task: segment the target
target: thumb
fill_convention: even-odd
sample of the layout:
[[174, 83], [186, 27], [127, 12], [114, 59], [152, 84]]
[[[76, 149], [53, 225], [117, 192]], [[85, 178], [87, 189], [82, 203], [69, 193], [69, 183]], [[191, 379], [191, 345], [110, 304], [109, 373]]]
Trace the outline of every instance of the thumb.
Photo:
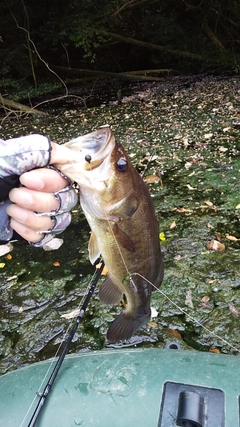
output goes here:
[[56, 143], [51, 142], [52, 149], [51, 154], [50, 164], [57, 164], [61, 165], [66, 164], [70, 162], [75, 162], [76, 160], [76, 151], [74, 151], [70, 149], [63, 145], [60, 145]]

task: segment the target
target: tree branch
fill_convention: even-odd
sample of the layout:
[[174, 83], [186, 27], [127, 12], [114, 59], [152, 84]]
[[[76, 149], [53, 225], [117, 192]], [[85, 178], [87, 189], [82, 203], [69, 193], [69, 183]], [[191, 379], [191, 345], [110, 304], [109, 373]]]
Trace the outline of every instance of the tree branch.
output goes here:
[[179, 56], [190, 57], [188, 58], [199, 60], [203, 60], [203, 58], [201, 55], [193, 53], [186, 51], [182, 51], [170, 48], [167, 47], [145, 42], [129, 37], [124, 36], [114, 33], [102, 30], [98, 30], [97, 32], [103, 35], [119, 41], [125, 43], [137, 45], [143, 47], [145, 47], [149, 49], [153, 49], [155, 50], [168, 52], [174, 55]]

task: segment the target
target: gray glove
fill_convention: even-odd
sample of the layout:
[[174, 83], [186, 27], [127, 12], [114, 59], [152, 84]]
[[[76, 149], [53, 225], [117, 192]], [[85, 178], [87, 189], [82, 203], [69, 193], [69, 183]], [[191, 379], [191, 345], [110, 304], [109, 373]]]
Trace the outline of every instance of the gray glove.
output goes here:
[[44, 213], [40, 213], [36, 212], [36, 215], [49, 215], [54, 223], [50, 230], [45, 230], [38, 233], [44, 233], [44, 237], [37, 242], [31, 244], [38, 247], [43, 245], [53, 239], [55, 235], [62, 232], [71, 222], [71, 215], [69, 211], [76, 205], [78, 198], [76, 193], [72, 186], [72, 182], [58, 170], [48, 165], [51, 158], [51, 146], [49, 138], [38, 134], [33, 134], [27, 136], [10, 139], [5, 141], [0, 139], [0, 244], [13, 239], [17, 239], [20, 237], [14, 232], [10, 226], [10, 220], [6, 212], [6, 209], [10, 202], [7, 196], [10, 190], [19, 185], [19, 176], [25, 172], [41, 167], [50, 167], [55, 170], [68, 181], [68, 185], [63, 189], [53, 194], [59, 201], [59, 206], [57, 210]]

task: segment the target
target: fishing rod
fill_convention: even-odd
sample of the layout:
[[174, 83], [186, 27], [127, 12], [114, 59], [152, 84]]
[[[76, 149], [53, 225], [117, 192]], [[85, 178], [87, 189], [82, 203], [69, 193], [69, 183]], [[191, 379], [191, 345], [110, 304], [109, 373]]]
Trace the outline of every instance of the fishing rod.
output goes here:
[[72, 340], [78, 327], [81, 322], [90, 300], [93, 294], [102, 272], [104, 265], [103, 260], [100, 267], [96, 269], [95, 273], [92, 280], [89, 290], [83, 302], [76, 320], [69, 334], [68, 338], [60, 355], [55, 365], [46, 385], [42, 393], [37, 393], [40, 398], [37, 404], [33, 414], [29, 423], [28, 422], [28, 427], [34, 427], [37, 421], [46, 399], [48, 395], [55, 380], [59, 370], [67, 353]]

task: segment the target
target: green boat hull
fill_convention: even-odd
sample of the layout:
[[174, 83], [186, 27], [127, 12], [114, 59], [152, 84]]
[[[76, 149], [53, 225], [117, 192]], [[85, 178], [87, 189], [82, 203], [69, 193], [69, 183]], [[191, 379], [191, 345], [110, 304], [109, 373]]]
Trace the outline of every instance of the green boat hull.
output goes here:
[[[107, 350], [70, 355], [66, 357], [43, 407], [36, 424], [37, 427], [74, 427], [78, 426], [127, 427], [174, 427], [179, 425], [202, 427], [240, 427], [239, 414], [240, 376], [240, 358], [235, 356], [188, 351], [148, 348], [150, 349], [116, 350]], [[27, 427], [39, 399], [36, 393], [43, 390], [54, 366], [51, 361], [45, 361], [9, 373], [0, 377], [0, 427]], [[45, 383], [41, 386], [42, 380], [46, 376]], [[190, 419], [192, 424], [187, 424]]]

